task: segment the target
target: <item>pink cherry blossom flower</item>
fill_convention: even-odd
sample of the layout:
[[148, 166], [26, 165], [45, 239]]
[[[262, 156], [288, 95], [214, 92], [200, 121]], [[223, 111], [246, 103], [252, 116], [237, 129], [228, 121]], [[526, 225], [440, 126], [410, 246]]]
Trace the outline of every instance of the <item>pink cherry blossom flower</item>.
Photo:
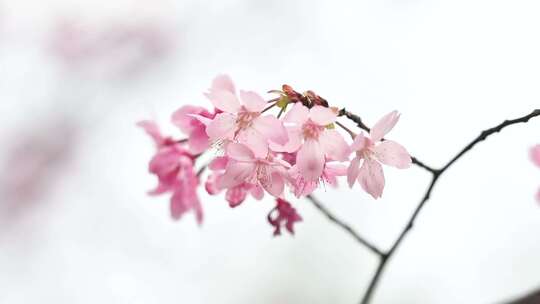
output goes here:
[[[201, 122], [199, 117], [210, 119], [214, 118], [215, 114], [213, 114], [201, 107], [188, 105], [182, 107], [173, 113], [171, 121], [183, 132], [188, 135], [188, 139], [187, 143], [190, 151], [193, 154], [200, 154], [209, 148], [209, 139], [206, 133], [206, 126]], [[197, 114], [197, 118], [193, 116]]]
[[[236, 186], [232, 187], [226, 190], [225, 197], [229, 204], [229, 206], [233, 208], [238, 206], [246, 199], [248, 194], [250, 194], [257, 200], [261, 200], [264, 196], [264, 192], [261, 186], [244, 182]], [[214, 195], [219, 194], [223, 190], [220, 186], [219, 180], [223, 176], [223, 172], [226, 168], [228, 161], [228, 157], [218, 157], [209, 164], [209, 169], [215, 171], [211, 174], [210, 174], [205, 184], [205, 188], [209, 194]]]
[[273, 196], [278, 197], [283, 193], [287, 174], [286, 170], [291, 166], [289, 164], [269, 154], [264, 158], [260, 158], [256, 157], [253, 151], [245, 145], [237, 143], [228, 143], [226, 150], [226, 155], [230, 158], [224, 173], [218, 180], [218, 188], [227, 189], [238, 186], [244, 183], [248, 183], [256, 186], [260, 186]]
[[212, 87], [206, 95], [217, 109], [224, 112], [217, 115], [207, 126], [206, 131], [211, 141], [218, 143], [222, 143], [230, 141], [236, 141], [249, 146], [257, 157], [266, 157], [268, 150], [268, 142], [271, 141], [281, 144], [285, 144], [288, 140], [287, 134], [283, 125], [276, 117], [269, 115], [261, 115], [261, 113], [268, 105], [257, 93], [249, 91], [240, 91], [240, 98], [237, 97], [234, 85], [231, 79], [225, 75], [220, 75], [213, 80]]
[[307, 180], [300, 174], [296, 165], [289, 170], [290, 182], [293, 191], [296, 197], [299, 197], [308, 195], [315, 191], [321, 183], [324, 185], [329, 185], [333, 187], [337, 187], [338, 183], [337, 178], [339, 176], [345, 176], [347, 173], [347, 167], [344, 165], [336, 163], [325, 163], [324, 167], [323, 172], [319, 180]]
[[540, 144], [538, 144], [530, 149], [530, 157], [533, 162], [536, 166], [540, 167]]
[[350, 188], [357, 179], [363, 189], [376, 199], [382, 196], [385, 181], [382, 167], [380, 163], [402, 169], [408, 168], [411, 164], [412, 160], [409, 154], [405, 148], [396, 142], [389, 140], [383, 140], [384, 136], [391, 131], [399, 119], [399, 115], [397, 111], [393, 111], [380, 119], [370, 131], [370, 137], [366, 137], [361, 133], [357, 135], [350, 149], [356, 152], [356, 156], [351, 162], [347, 172], [348, 181]]
[[194, 160], [192, 155], [180, 144], [168, 137], [163, 136], [155, 123], [148, 121], [143, 121], [138, 123], [154, 140], [156, 144], [157, 151], [149, 163], [149, 171], [158, 177], [158, 186], [149, 192], [150, 195], [157, 195], [169, 192], [173, 193], [170, 201], [170, 208], [172, 219], [179, 219], [185, 213], [191, 210], [195, 211], [196, 219], [200, 225], [203, 219], [203, 213], [201, 205], [196, 192], [199, 180], [194, 169]]
[[292, 234], [294, 234], [294, 223], [302, 221], [301, 217], [297, 212], [295, 208], [288, 202], [280, 198], [276, 198], [276, 207], [270, 211], [267, 218], [269, 222], [274, 228], [274, 236], [281, 235], [281, 229], [283, 226]]
[[306, 181], [317, 181], [323, 173], [325, 163], [326, 159], [341, 161], [346, 161], [350, 152], [347, 144], [341, 134], [334, 129], [327, 127], [335, 122], [338, 114], [336, 110], [319, 106], [315, 106], [310, 109], [298, 102], [293, 107], [284, 118], [284, 122], [287, 128], [289, 139], [288, 143], [283, 146], [272, 144], [271, 148], [276, 151], [293, 153], [291, 152], [297, 152], [296, 163], [299, 172]]

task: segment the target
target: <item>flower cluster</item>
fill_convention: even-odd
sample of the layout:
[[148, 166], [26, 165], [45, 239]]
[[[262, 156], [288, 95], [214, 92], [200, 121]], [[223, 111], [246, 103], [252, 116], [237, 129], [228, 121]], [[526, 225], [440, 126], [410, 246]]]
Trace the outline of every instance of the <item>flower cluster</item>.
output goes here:
[[[533, 162], [536, 166], [540, 167], [540, 144], [537, 145], [531, 148], [530, 153], [530, 157]], [[540, 202], [540, 189], [538, 189], [536, 196], [537, 201]]]
[[[269, 91], [278, 94], [276, 98], [266, 101], [258, 94], [252, 91], [237, 90], [231, 79], [225, 75], [219, 75], [213, 81], [209, 90], [205, 95], [215, 108], [211, 111], [197, 106], [184, 106], [172, 115], [172, 121], [188, 138], [177, 140], [161, 135], [155, 123], [144, 121], [139, 123], [156, 142], [157, 152], [150, 162], [149, 171], [158, 177], [159, 185], [150, 194], [171, 193], [171, 215], [178, 219], [185, 211], [193, 210], [200, 224], [203, 214], [197, 191], [203, 169], [207, 167], [209, 172], [203, 186], [211, 196], [225, 191], [225, 198], [231, 207], [238, 207], [249, 195], [258, 200], [262, 199], [266, 193], [276, 199], [276, 205], [269, 213], [268, 220], [275, 228], [274, 235], [280, 235], [282, 225], [293, 234], [293, 225], [302, 219], [287, 199], [288, 192], [298, 198], [311, 194], [322, 184], [338, 186], [338, 177], [346, 176], [349, 186], [353, 187], [356, 182], [375, 199], [382, 196], [385, 183], [382, 164], [402, 169], [411, 166], [411, 158], [406, 149], [396, 142], [382, 138], [398, 123], [399, 114], [395, 111], [384, 116], [375, 124], [368, 134], [355, 133], [336, 120], [344, 112], [329, 106], [327, 101], [310, 90], [302, 94], [285, 85], [279, 90]], [[196, 173], [195, 162], [201, 154], [210, 149], [217, 151], [213, 160]], [[349, 141], [337, 128], [341, 128], [351, 137]], [[280, 110], [277, 115], [269, 114], [273, 108]]]

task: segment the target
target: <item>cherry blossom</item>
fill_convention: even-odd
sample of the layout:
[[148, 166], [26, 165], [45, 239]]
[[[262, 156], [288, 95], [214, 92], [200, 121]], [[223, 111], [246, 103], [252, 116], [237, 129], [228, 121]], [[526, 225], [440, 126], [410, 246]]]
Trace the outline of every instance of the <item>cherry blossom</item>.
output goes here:
[[278, 198], [276, 201], [276, 207], [270, 211], [267, 218], [269, 223], [274, 227], [274, 236], [281, 235], [281, 229], [283, 226], [292, 234], [294, 234], [294, 224], [303, 220], [296, 210], [290, 203], [285, 200]]
[[226, 155], [230, 158], [224, 173], [218, 180], [218, 187], [227, 189], [238, 186], [245, 182], [254, 185], [259, 185], [272, 195], [278, 197], [283, 193], [287, 176], [287, 170], [291, 166], [286, 162], [269, 154], [262, 158], [257, 157], [251, 149], [243, 144], [235, 143], [227, 144]]
[[221, 75], [215, 78], [209, 91], [206, 95], [215, 107], [223, 112], [216, 115], [216, 117], [207, 125], [206, 132], [212, 142], [221, 143], [225, 143], [231, 141], [236, 141], [249, 146], [257, 157], [266, 157], [268, 150], [268, 142], [272, 141], [280, 144], [284, 144], [288, 141], [287, 134], [283, 125], [276, 117], [269, 115], [262, 115], [262, 113], [268, 105], [257, 93], [250, 91], [239, 91], [240, 98], [236, 94], [235, 87], [231, 79], [225, 75]]
[[[271, 90], [281, 96], [267, 102], [255, 92], [241, 91], [237, 94], [235, 86], [228, 75], [219, 75], [214, 79], [210, 88], [205, 94], [215, 108], [212, 112], [200, 106], [185, 105], [173, 113], [171, 120], [188, 138], [176, 139], [162, 135], [155, 123], [147, 121], [139, 123], [154, 140], [157, 151], [149, 163], [149, 171], [158, 177], [158, 185], [150, 194], [171, 193], [171, 215], [177, 219], [190, 210], [195, 212], [198, 222], [202, 222], [203, 214], [197, 191], [201, 176], [206, 175], [204, 187], [209, 195], [223, 194], [231, 209], [239, 206], [250, 196], [258, 200], [263, 199], [266, 192], [277, 199], [276, 206], [268, 215], [268, 220], [274, 228], [274, 235], [280, 235], [282, 226], [293, 234], [293, 225], [302, 219], [285, 197], [292, 194], [298, 198], [312, 194], [321, 186], [337, 187], [339, 178], [346, 175], [351, 188], [357, 179], [363, 188], [375, 198], [381, 197], [384, 186], [384, 178], [381, 163], [399, 168], [407, 168], [411, 163], [411, 157], [401, 145], [383, 138], [397, 123], [399, 115], [393, 112], [383, 117], [372, 129], [369, 136], [359, 133], [349, 147], [339, 128], [354, 136], [354, 132], [337, 122], [338, 116], [348, 116], [346, 111], [331, 107], [327, 101], [312, 91], [301, 93], [294, 91], [289, 85], [283, 85], [281, 91]], [[199, 166], [200, 170], [194, 170], [200, 157], [207, 158], [210, 147], [220, 147], [207, 165]], [[349, 161], [350, 152], [356, 153], [353, 160]]]
[[157, 125], [150, 121], [143, 121], [138, 123], [153, 139], [158, 150], [149, 163], [149, 172], [157, 176], [158, 180], [158, 186], [149, 192], [150, 195], [157, 195], [172, 192], [170, 203], [171, 216], [175, 219], [179, 219], [185, 213], [191, 210], [194, 210], [198, 224], [202, 223], [203, 217], [203, 213], [201, 205], [196, 192], [199, 181], [194, 169], [194, 157], [179, 143], [170, 138], [162, 135]]
[[337, 117], [337, 110], [317, 105], [309, 109], [298, 101], [284, 117], [284, 122], [287, 128], [289, 140], [286, 145], [280, 146], [272, 143], [271, 148], [276, 151], [293, 153], [291, 152], [297, 152], [296, 159], [296, 164], [299, 172], [306, 181], [317, 181], [323, 173], [325, 165], [326, 159], [342, 161], [346, 161], [350, 153], [347, 143], [339, 132], [331, 127]]
[[408, 168], [411, 164], [411, 158], [406, 149], [396, 142], [389, 140], [383, 140], [384, 136], [391, 131], [399, 119], [399, 115], [397, 111], [393, 111], [380, 119], [373, 127], [370, 132], [370, 137], [366, 137], [361, 133], [356, 136], [351, 148], [356, 154], [355, 158], [351, 162], [349, 166], [347, 176], [350, 188], [357, 179], [363, 189], [376, 199], [382, 196], [385, 183], [384, 175], [381, 163], [401, 169]]

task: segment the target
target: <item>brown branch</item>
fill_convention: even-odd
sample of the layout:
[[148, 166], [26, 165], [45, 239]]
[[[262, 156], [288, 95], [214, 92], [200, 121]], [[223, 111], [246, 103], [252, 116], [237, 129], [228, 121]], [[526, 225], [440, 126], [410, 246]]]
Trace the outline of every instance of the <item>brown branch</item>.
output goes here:
[[[378, 266], [361, 301], [362, 304], [367, 304], [371, 299], [389, 260], [393, 257], [397, 249], [407, 235], [413, 227], [416, 219], [422, 209], [430, 198], [432, 192], [437, 182], [444, 172], [458, 160], [480, 142], [484, 140], [491, 135], [499, 132], [504, 128], [511, 125], [521, 123], [526, 123], [532, 118], [540, 116], [540, 109], [536, 109], [529, 114], [515, 119], [507, 120], [496, 126], [485, 130], [477, 137], [468, 144], [440, 169], [436, 169], [425, 164], [415, 157], [412, 157], [412, 163], [424, 169], [432, 174], [432, 179], [423, 197], [396, 240], [388, 251], [384, 252], [371, 243], [367, 241], [348, 225], [338, 219], [316, 199], [311, 195], [307, 197], [315, 206], [319, 210], [328, 217], [328, 219], [346, 231], [361, 244], [365, 246], [381, 258]], [[369, 132], [370, 128], [365, 124], [359, 116], [352, 113], [343, 108], [339, 112], [339, 116], [345, 117], [355, 123], [361, 129]]]
[[495, 133], [499, 132], [504, 128], [511, 125], [519, 123], [527, 123], [530, 119], [535, 117], [540, 116], [540, 109], [534, 109], [530, 114], [514, 119], [504, 121], [500, 124], [492, 128], [485, 130], [476, 138], [464, 148], [453, 158], [440, 170], [444, 171], [470, 150], [477, 144], [482, 141], [483, 141], [489, 136]]

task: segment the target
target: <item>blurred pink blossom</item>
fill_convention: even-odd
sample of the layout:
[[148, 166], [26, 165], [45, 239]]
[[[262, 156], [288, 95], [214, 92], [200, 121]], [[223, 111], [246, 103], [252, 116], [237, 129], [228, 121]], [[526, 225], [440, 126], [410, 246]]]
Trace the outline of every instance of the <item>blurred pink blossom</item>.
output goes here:
[[174, 45], [171, 33], [162, 24], [149, 22], [143, 23], [121, 23], [101, 25], [92, 24], [86, 26], [79, 22], [68, 20], [61, 20], [52, 32], [51, 47], [52, 54], [59, 58], [70, 68], [78, 70], [88, 71], [108, 77], [129, 76], [147, 66], [151, 63], [164, 58], [172, 51]]
[[0, 210], [4, 210], [6, 215], [14, 216], [14, 213], [27, 211], [38, 198], [43, 199], [45, 195], [71, 159], [76, 140], [77, 131], [70, 122], [62, 118], [56, 120], [40, 124], [39, 129], [35, 129], [27, 136], [24, 132], [18, 133], [12, 144], [4, 147], [8, 152], [5, 162], [1, 168], [0, 181], [0, 192], [2, 196]]
[[153, 139], [157, 149], [156, 153], [149, 163], [149, 171], [158, 177], [158, 184], [156, 188], [148, 193], [152, 195], [158, 195], [171, 192], [170, 206], [171, 216], [175, 219], [180, 219], [183, 214], [191, 210], [195, 212], [197, 222], [201, 225], [203, 218], [203, 211], [197, 193], [197, 188], [199, 184], [199, 180], [194, 168], [194, 156], [187, 151], [182, 144], [169, 137], [163, 136], [154, 122], [148, 121], [142, 121], [137, 124], [144, 129]]

